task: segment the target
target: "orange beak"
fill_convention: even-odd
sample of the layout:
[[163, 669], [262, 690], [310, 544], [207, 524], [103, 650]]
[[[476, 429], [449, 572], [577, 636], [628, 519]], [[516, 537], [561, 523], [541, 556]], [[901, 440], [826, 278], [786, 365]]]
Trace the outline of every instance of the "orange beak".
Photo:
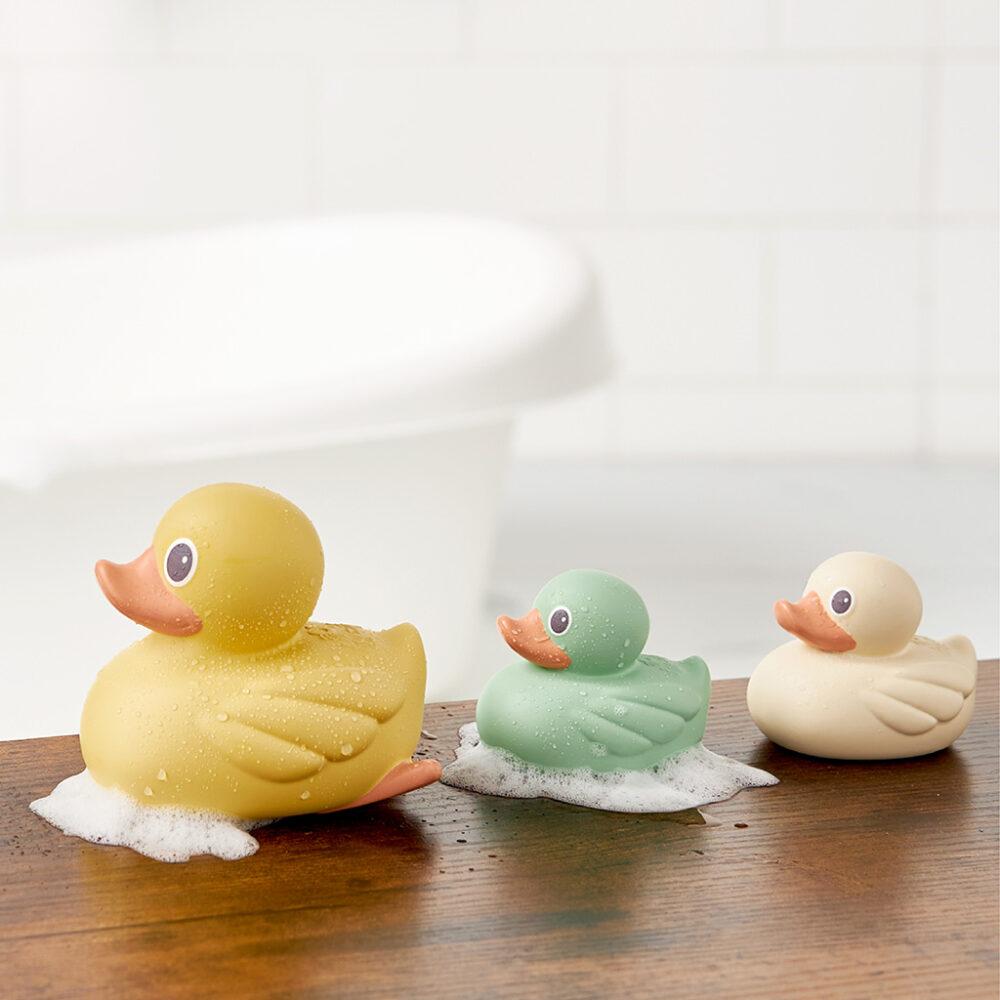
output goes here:
[[797, 602], [778, 601], [774, 606], [774, 615], [779, 625], [798, 638], [821, 650], [836, 652], [846, 652], [855, 648], [857, 642], [827, 614], [816, 591], [810, 591]]
[[95, 566], [95, 575], [104, 594], [115, 608], [137, 623], [158, 632], [173, 636], [187, 636], [195, 634], [202, 628], [202, 621], [192, 609], [166, 587], [159, 573], [156, 554], [152, 545], [138, 559], [126, 564], [118, 564], [105, 560], [98, 561]]
[[572, 662], [568, 654], [553, 642], [546, 631], [539, 611], [535, 609], [519, 619], [513, 619], [507, 616], [500, 616], [497, 621], [498, 628], [503, 638], [512, 649], [525, 659], [539, 666], [554, 669], [566, 669]]

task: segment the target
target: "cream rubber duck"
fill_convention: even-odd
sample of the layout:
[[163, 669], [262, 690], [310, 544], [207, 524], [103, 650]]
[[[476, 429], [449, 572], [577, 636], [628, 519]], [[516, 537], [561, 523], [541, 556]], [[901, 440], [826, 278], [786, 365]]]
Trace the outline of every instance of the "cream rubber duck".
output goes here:
[[922, 600], [915, 582], [905, 570], [886, 558], [863, 552], [850, 552], [831, 557], [816, 569], [807, 582], [804, 596], [796, 604], [778, 600], [773, 611], [779, 624], [798, 638], [776, 649], [760, 663], [750, 678], [746, 703], [755, 723], [773, 742], [800, 753], [836, 759], [896, 759], [926, 754], [948, 747], [966, 729], [973, 711], [978, 662], [971, 641], [957, 634], [939, 642], [914, 634], [922, 616]]
[[308, 621], [320, 592], [324, 568], [321, 544], [312, 523], [294, 504], [266, 489], [231, 483], [203, 487], [181, 498], [164, 516], [147, 551], [127, 566], [101, 561], [95, 569], [102, 590], [117, 610], [154, 631], [119, 654], [100, 672], [85, 702], [81, 722], [81, 747], [88, 770], [99, 784], [120, 789], [142, 803], [206, 809], [249, 820], [332, 810], [365, 804], [428, 784], [441, 775], [438, 762], [410, 760], [421, 731], [426, 668], [418, 630], [407, 623], [382, 632]]

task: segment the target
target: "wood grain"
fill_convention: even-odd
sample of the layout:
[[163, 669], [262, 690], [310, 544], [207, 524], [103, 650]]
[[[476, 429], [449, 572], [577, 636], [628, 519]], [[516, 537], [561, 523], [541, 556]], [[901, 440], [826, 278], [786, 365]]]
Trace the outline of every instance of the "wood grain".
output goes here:
[[[596, 812], [552, 802], [483, 797], [437, 785], [360, 811], [289, 820], [258, 832], [260, 852], [239, 863], [203, 857], [181, 865], [160, 864], [121, 848], [99, 847], [63, 836], [27, 810], [27, 803], [82, 766], [76, 737], [0, 743], [0, 996], [22, 998], [135, 997], [654, 997], [722, 994], [739, 997], [996, 997], [998, 978], [997, 663], [983, 665], [975, 718], [954, 748], [922, 759], [884, 764], [836, 764], [785, 753], [761, 738], [744, 709], [744, 681], [722, 681], [714, 686], [705, 745], [778, 774], [780, 786], [746, 791], [707, 810], [719, 825], [704, 825], [696, 814], [637, 816]], [[428, 706], [425, 726], [440, 738], [424, 742], [420, 754], [450, 761], [459, 725], [472, 718], [472, 703]]]

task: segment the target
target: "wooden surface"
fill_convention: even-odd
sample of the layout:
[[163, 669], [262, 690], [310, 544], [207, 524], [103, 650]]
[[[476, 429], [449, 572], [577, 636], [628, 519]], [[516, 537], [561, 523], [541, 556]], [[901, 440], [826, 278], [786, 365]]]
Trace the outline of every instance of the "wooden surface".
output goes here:
[[[0, 744], [0, 997], [104, 997], [546, 997], [996, 997], [998, 930], [997, 665], [983, 665], [974, 722], [953, 749], [922, 759], [886, 764], [833, 764], [788, 754], [763, 740], [745, 712], [742, 680], [714, 685], [706, 746], [775, 772], [781, 785], [748, 791], [706, 810], [719, 825], [700, 825], [698, 814], [635, 816], [595, 812], [557, 803], [483, 797], [437, 785], [364, 810], [286, 821], [258, 832], [260, 852], [239, 863], [204, 857], [180, 865], [161, 864], [120, 848], [94, 846], [62, 835], [29, 812], [27, 803], [81, 767], [77, 739], [68, 737]], [[472, 718], [472, 704], [429, 706], [426, 725], [439, 739], [425, 743], [421, 753], [450, 761], [458, 725]]]

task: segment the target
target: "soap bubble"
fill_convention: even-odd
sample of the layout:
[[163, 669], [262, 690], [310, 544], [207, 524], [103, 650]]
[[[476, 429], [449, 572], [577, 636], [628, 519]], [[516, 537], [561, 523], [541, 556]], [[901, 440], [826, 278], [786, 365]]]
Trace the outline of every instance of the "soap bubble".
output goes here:
[[[482, 743], [476, 725], [472, 723], [462, 727], [455, 761], [445, 767], [441, 781], [446, 784], [476, 792], [519, 798], [544, 797], [601, 810], [636, 813], [677, 812], [728, 799], [742, 789], [776, 784], [778, 779], [769, 773], [707, 750], [700, 743], [669, 757], [647, 770], [598, 773], [586, 768], [573, 769], [541, 768], [527, 763], [509, 753]], [[596, 756], [606, 755], [607, 747], [596, 743], [591, 747]]]
[[[101, 786], [85, 770], [64, 780], [46, 797], [33, 801], [30, 805], [31, 810], [67, 834], [95, 843], [125, 846], [154, 859], [170, 862], [186, 861], [194, 855], [210, 854], [225, 860], [235, 860], [254, 854], [260, 845], [247, 831], [274, 821], [248, 821], [204, 810], [190, 810], [179, 807], [144, 805], [119, 790]], [[151, 796], [154, 792], [147, 786], [145, 793]]]

